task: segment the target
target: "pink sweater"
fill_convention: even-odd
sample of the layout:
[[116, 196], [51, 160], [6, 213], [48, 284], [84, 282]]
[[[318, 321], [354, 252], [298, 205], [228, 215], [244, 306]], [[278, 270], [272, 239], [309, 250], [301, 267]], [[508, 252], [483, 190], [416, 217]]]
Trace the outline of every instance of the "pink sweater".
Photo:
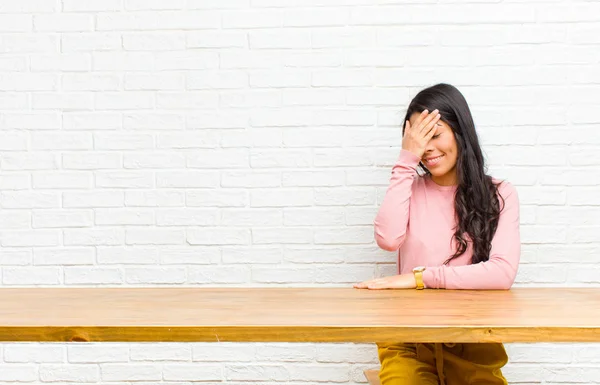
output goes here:
[[383, 249], [390, 251], [399, 250], [398, 269], [400, 274], [412, 273], [414, 267], [422, 265], [427, 267], [423, 275], [425, 287], [430, 288], [459, 289], [509, 289], [514, 282], [520, 258], [519, 203], [516, 189], [509, 182], [503, 182], [498, 189], [505, 202], [504, 210], [500, 214], [498, 227], [492, 241], [492, 247], [488, 261], [471, 265], [472, 245], [467, 235], [468, 247], [465, 253], [452, 261], [447, 265], [442, 265], [456, 250], [455, 242], [451, 242], [456, 223], [454, 205], [454, 194], [457, 186], [441, 186], [432, 181], [430, 176], [420, 176], [415, 172], [420, 159], [412, 153], [402, 149], [398, 160], [393, 167], [390, 184], [374, 222], [376, 243]]

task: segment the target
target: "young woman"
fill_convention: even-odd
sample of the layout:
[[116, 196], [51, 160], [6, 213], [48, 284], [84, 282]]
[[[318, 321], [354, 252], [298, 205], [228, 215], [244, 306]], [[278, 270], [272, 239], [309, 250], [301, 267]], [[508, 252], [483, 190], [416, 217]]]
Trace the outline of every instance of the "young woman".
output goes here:
[[[399, 275], [366, 281], [353, 286], [364, 289], [509, 289], [514, 282], [520, 258], [519, 207], [517, 192], [511, 184], [488, 176], [471, 113], [466, 100], [459, 90], [449, 84], [437, 84], [418, 93], [409, 105], [405, 118], [401, 152], [393, 168], [390, 184], [374, 222], [376, 242], [382, 248], [389, 251], [399, 251]], [[453, 343], [449, 344], [409, 343], [378, 343], [378, 354], [381, 365], [380, 378], [382, 385], [433, 384], [449, 385], [470, 384], [508, 384], [500, 369], [509, 361], [502, 343]]]

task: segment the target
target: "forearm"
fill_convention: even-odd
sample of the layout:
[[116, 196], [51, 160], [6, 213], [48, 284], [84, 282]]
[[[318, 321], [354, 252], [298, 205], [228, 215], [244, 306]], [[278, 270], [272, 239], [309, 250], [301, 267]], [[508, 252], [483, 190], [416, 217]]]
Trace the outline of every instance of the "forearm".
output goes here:
[[412, 185], [416, 174], [416, 168], [420, 160], [417, 156], [406, 150], [401, 150], [398, 160], [393, 167], [389, 186], [387, 190], [374, 222], [375, 239], [378, 245], [383, 249], [390, 251], [394, 251], [398, 249], [404, 241], [409, 218], [409, 209]]
[[517, 268], [507, 261], [506, 258], [498, 257], [494, 257], [485, 262], [475, 264], [460, 266], [448, 266], [428, 267], [422, 275], [426, 288], [449, 289], [482, 290], [508, 290], [514, 282], [517, 272]]

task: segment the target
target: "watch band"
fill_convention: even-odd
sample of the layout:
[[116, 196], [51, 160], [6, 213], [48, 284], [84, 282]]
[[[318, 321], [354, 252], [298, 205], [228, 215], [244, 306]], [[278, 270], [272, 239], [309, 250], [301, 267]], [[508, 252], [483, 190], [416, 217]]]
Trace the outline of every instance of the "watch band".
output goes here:
[[423, 290], [424, 288], [423, 275], [423, 271], [415, 271], [414, 274], [415, 279], [416, 283], [416, 289], [419, 290]]

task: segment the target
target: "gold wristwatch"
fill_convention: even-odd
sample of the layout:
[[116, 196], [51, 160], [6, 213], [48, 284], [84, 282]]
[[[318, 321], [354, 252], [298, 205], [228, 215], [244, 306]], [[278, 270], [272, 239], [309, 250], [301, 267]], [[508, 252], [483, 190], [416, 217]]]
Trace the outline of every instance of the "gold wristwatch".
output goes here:
[[426, 266], [419, 266], [412, 269], [415, 278], [416, 284], [416, 289], [419, 290], [425, 289], [424, 288], [423, 275], [423, 271], [426, 270]]

